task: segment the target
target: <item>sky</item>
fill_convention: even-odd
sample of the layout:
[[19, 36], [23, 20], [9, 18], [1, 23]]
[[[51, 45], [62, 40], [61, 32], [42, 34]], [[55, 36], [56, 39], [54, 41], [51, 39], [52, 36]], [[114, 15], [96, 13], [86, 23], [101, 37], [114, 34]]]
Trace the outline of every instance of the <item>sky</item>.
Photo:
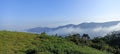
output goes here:
[[120, 0], [0, 0], [0, 29], [13, 29], [18, 30], [31, 28], [36, 27], [55, 27], [68, 24], [79, 24], [83, 22], [98, 22], [115, 21], [120, 21]]

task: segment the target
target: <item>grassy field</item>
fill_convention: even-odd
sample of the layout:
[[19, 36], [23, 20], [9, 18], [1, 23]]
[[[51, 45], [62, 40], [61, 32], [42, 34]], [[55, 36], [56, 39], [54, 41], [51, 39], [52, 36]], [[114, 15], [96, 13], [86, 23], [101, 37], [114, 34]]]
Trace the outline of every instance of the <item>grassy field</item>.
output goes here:
[[3, 31], [0, 31], [0, 54], [112, 54], [104, 51], [100, 51], [86, 46], [79, 46], [71, 42], [64, 39], [65, 38], [60, 38], [55, 36], [51, 36], [44, 34], [35, 34], [20, 32]]

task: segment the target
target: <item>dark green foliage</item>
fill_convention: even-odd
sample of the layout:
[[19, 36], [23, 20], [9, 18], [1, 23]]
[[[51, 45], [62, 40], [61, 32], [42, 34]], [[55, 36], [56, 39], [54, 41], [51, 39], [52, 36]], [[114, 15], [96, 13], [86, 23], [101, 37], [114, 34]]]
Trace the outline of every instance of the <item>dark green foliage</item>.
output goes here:
[[96, 38], [92, 39], [93, 44], [90, 46], [99, 50], [105, 51], [104, 50], [111, 52], [115, 51], [113, 50], [115, 49], [110, 46], [108, 46], [110, 45], [106, 43], [103, 37], [94, 37]]
[[66, 40], [71, 41], [78, 45], [82, 45], [80, 44], [84, 45], [82, 44], [87, 45], [91, 45], [92, 43], [88, 34], [83, 34], [83, 36], [80, 36], [80, 34], [74, 34], [72, 35], [66, 36], [65, 39], [68, 39]]
[[86, 39], [84, 40], [89, 40], [90, 38], [88, 34], [83, 34], [82, 38]]
[[37, 51], [33, 49], [28, 49], [26, 52], [26, 54], [37, 54]]
[[64, 37], [68, 40], [73, 42], [78, 45], [79, 44], [80, 44], [81, 39], [80, 34], [75, 34], [71, 35]]
[[114, 51], [112, 51], [116, 54], [120, 54], [120, 33], [116, 32], [112, 32], [112, 33], [107, 35], [104, 37], [104, 41], [112, 47], [114, 48]]
[[111, 33], [111, 34], [104, 37], [106, 42], [111, 46], [115, 47], [116, 48], [120, 48], [120, 33], [116, 33], [115, 32]]
[[107, 35], [104, 37], [97, 37], [93, 39], [92, 40], [93, 43], [91, 47], [101, 50], [105, 50], [111, 52], [115, 54], [120, 54], [120, 33], [116, 32], [112, 32], [112, 33]]

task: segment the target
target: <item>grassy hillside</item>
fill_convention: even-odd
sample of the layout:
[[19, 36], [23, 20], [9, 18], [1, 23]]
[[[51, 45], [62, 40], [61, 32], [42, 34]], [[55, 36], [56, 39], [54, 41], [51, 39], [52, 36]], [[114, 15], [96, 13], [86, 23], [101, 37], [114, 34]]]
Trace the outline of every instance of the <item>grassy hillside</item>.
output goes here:
[[79, 46], [75, 44], [72, 42], [66, 40], [66, 39], [55, 36], [50, 36], [43, 33], [44, 34], [33, 34], [29, 33], [17, 32], [4, 31], [0, 31], [0, 54], [111, 54], [103, 51], [101, 51], [85, 46]]

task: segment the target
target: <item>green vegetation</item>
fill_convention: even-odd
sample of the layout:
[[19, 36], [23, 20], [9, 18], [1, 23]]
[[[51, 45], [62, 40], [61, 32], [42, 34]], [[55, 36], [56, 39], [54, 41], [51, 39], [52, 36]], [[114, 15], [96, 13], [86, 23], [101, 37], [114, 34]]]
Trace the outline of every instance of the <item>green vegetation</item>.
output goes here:
[[[98, 51], [97, 47], [95, 48], [94, 46], [92, 49], [92, 45], [93, 46], [97, 43], [99, 42], [97, 42], [95, 43], [96, 40], [92, 39], [94, 40], [90, 40], [89, 36], [88, 34], [84, 34], [82, 37], [78, 34], [70, 35], [66, 37], [62, 37], [55, 35], [51, 36], [46, 34], [47, 33], [35, 34], [21, 32], [17, 32], [5, 31], [0, 31], [0, 54], [111, 54], [113, 53], [109, 53], [112, 51], [108, 52], [110, 51], [105, 50], [101, 50], [99, 49]], [[92, 42], [93, 41], [95, 42]], [[107, 43], [106, 44], [107, 46]]]
[[109, 52], [111, 52], [115, 54], [120, 54], [120, 33], [118, 32], [112, 32], [112, 33], [107, 35], [104, 37], [94, 37], [96, 38], [92, 39], [92, 42], [95, 44], [92, 44], [92, 47], [100, 50], [105, 50]]
[[68, 40], [71, 41], [77, 45], [80, 46], [78, 45], [83, 45], [97, 49], [101, 51], [105, 51], [110, 52], [114, 54], [120, 54], [120, 33], [118, 32], [112, 32], [112, 33], [107, 35], [103, 37], [102, 36], [100, 37], [96, 37], [92, 39], [91, 40], [88, 34], [83, 34], [81, 37], [80, 34], [75, 34], [64, 37]]

